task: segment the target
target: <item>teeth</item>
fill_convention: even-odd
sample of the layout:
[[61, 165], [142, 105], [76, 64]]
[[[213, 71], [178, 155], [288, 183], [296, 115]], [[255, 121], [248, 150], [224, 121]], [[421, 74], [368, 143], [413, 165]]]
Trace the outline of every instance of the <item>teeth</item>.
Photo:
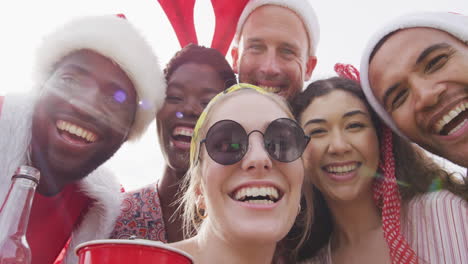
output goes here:
[[[451, 110], [438, 121], [435, 126], [436, 133], [440, 133], [445, 125], [447, 124], [461, 113], [467, 109], [468, 107], [468, 102], [466, 102], [458, 105]], [[459, 126], [456, 127], [459, 128]], [[450, 130], [453, 131], [453, 130], [454, 129]]]
[[234, 195], [234, 198], [239, 201], [244, 201], [249, 197], [256, 197], [260, 196], [267, 197], [266, 199], [258, 200], [247, 200], [248, 202], [257, 203], [259, 203], [256, 201], [269, 201], [273, 204], [273, 200], [277, 200], [279, 197], [279, 192], [275, 187], [267, 186], [263, 186], [261, 187], [245, 187], [238, 190], [236, 192]]
[[193, 136], [193, 128], [181, 127], [176, 127], [173, 131], [173, 136], [177, 136], [179, 135], [191, 137]]
[[448, 135], [450, 135], [456, 132], [468, 122], [468, 119], [465, 119], [464, 121], [459, 124], [448, 133]]
[[81, 127], [75, 124], [73, 124], [69, 122], [61, 120], [56, 121], [56, 126], [59, 130], [66, 131], [69, 133], [77, 136], [87, 140], [89, 142], [95, 142], [97, 138], [97, 135], [92, 132]]
[[280, 87], [272, 86], [261, 86], [262, 88], [268, 92], [273, 93], [278, 93], [282, 90], [281, 89]]
[[355, 170], [357, 167], [358, 166], [357, 163], [354, 163], [350, 165], [338, 166], [326, 166], [325, 169], [327, 172], [334, 173], [346, 173]]
[[273, 204], [274, 202], [270, 200], [246, 200], [245, 202], [253, 204]]

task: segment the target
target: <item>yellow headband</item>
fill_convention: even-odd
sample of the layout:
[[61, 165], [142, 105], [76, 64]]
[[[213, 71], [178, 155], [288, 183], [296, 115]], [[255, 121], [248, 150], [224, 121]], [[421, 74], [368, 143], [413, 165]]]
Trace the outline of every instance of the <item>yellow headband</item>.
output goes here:
[[258, 92], [262, 94], [267, 94], [268, 92], [262, 88], [257, 86], [245, 83], [240, 83], [234, 85], [227, 89], [222, 92], [218, 93], [216, 96], [211, 99], [208, 105], [204, 110], [198, 119], [195, 127], [191, 141], [190, 152], [190, 161], [193, 162], [195, 161], [195, 150], [198, 143], [199, 131], [200, 127], [204, 124], [207, 114], [207, 109], [209, 109], [211, 105], [220, 99], [223, 95], [228, 94], [241, 89], [251, 89]]

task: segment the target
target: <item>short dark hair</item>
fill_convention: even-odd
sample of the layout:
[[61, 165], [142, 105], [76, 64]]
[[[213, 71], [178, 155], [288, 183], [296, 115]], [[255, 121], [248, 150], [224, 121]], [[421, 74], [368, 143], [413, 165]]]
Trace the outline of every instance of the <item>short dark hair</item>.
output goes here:
[[164, 71], [166, 82], [168, 82], [174, 72], [181, 66], [187, 63], [194, 63], [207, 65], [212, 67], [218, 73], [220, 77], [225, 83], [225, 88], [228, 88], [233, 85], [237, 83], [236, 77], [231, 67], [223, 55], [217, 50], [213, 48], [209, 48], [191, 43], [183, 48], [174, 55], [168, 63]]

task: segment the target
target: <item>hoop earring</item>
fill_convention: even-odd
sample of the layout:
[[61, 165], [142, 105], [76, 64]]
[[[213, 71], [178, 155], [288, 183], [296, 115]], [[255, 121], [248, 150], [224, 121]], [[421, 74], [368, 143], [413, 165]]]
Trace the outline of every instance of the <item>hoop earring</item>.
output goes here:
[[206, 218], [208, 216], [205, 210], [203, 208], [202, 211], [203, 209], [203, 214], [201, 213], [199, 208], [197, 205], [196, 210], [197, 216], [202, 220]]

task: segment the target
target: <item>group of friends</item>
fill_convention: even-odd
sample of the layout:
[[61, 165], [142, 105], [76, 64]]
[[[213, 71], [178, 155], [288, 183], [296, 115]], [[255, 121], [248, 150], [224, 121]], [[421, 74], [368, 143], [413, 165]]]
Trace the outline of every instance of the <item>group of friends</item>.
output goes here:
[[[232, 51], [232, 68], [221, 51], [193, 44], [185, 45], [161, 70], [158, 58], [141, 33], [125, 17], [112, 15], [80, 18], [71, 21], [46, 37], [37, 52], [34, 88], [27, 94], [11, 94], [0, 98], [0, 203], [4, 200], [13, 173], [21, 164], [39, 168], [41, 176], [34, 198], [27, 234], [34, 264], [77, 263], [74, 247], [83, 242], [107, 238], [121, 239], [138, 238], [164, 242], [191, 255], [196, 263], [464, 263], [468, 260], [468, 179], [444, 170], [427, 155], [424, 149], [466, 168], [468, 162], [468, 17], [460, 14], [443, 12], [409, 14], [395, 19], [371, 36], [362, 58], [360, 72], [348, 65], [338, 64], [335, 69], [339, 76], [312, 82], [303, 90], [304, 83], [310, 80], [317, 62], [315, 52], [319, 44], [319, 25], [311, 3], [301, 0], [249, 0], [238, 16]], [[126, 141], [137, 141], [155, 118], [157, 126], [157, 136], [166, 164], [163, 172], [155, 172], [157, 181], [137, 190], [125, 191], [112, 173], [102, 166]], [[140, 168], [135, 168], [135, 173], [125, 177], [138, 177]]]

